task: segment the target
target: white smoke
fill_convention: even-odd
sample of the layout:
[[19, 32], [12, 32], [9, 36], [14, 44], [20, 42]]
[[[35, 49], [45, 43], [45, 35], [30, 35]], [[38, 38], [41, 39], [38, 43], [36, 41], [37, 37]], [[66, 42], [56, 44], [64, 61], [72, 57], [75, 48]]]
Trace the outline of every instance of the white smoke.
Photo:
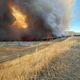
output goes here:
[[[6, 0], [1, 0], [0, 3], [1, 1], [0, 10], [0, 27], [1, 25], [0, 32], [0, 40], [20, 40], [24, 35], [25, 37], [26, 35], [27, 39], [29, 36], [28, 37], [27, 36], [28, 35], [40, 37], [40, 38], [46, 36], [50, 33], [50, 34], [54, 34], [52, 35], [58, 37], [64, 36], [66, 35], [65, 30], [68, 29], [68, 26], [71, 19], [71, 12], [74, 1], [75, 0], [10, 0], [13, 4], [17, 5], [21, 10], [21, 11], [25, 12], [26, 16], [28, 16], [29, 20], [29, 27], [27, 31], [27, 28], [24, 32], [22, 29], [17, 28], [17, 26], [13, 26], [9, 25], [12, 23], [8, 23], [8, 20], [9, 16], [11, 20], [12, 17], [8, 14], [10, 14], [8, 8], [9, 8], [7, 4], [9, 2]], [[6, 13], [8, 18], [5, 17], [3, 20], [4, 13], [5, 15]]]
[[53, 35], [57, 36], [55, 37], [65, 36], [66, 35], [65, 30], [66, 29], [68, 28], [69, 23], [71, 15], [71, 10], [73, 5], [73, 1], [75, 0], [16, 0], [16, 2], [20, 7], [26, 11], [29, 10], [30, 12], [30, 14], [38, 16], [40, 16], [43, 20], [45, 24], [45, 27], [52, 30]]

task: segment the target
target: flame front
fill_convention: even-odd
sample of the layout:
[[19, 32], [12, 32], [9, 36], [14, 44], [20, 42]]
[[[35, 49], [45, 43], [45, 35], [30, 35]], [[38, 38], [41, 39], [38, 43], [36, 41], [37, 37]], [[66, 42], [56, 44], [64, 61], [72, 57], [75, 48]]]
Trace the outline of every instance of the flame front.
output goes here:
[[27, 18], [22, 12], [19, 11], [21, 10], [19, 10], [15, 7], [10, 8], [12, 9], [12, 14], [15, 18], [16, 19], [14, 23], [15, 24], [21, 28], [25, 28], [24, 29], [28, 27]]

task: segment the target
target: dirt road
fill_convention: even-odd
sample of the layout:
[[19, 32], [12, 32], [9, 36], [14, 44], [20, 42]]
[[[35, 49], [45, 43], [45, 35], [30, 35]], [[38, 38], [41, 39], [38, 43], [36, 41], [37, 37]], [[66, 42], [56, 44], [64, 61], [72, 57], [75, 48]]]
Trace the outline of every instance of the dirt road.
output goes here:
[[[39, 50], [43, 49], [56, 42], [59, 42], [56, 40], [52, 41], [54, 40], [50, 41], [47, 41], [43, 42], [45, 41], [39, 42], [0, 42], [0, 63], [1, 63], [11, 60], [18, 58], [22, 56], [29, 55], [33, 53], [36, 53], [36, 51], [41, 51]], [[66, 40], [64, 38], [59, 41], [61, 41]]]
[[[16, 43], [4, 43], [3, 47], [1, 48], [0, 49], [0, 63], [1, 63], [11, 60], [18, 58], [22, 56], [29, 55], [36, 52], [37, 50], [40, 51], [41, 49], [45, 49], [44, 48], [49, 46], [51, 44], [49, 43], [41, 43], [43, 42], [35, 43], [34, 42], [34, 45], [32, 41], [29, 46], [28, 42], [25, 42], [25, 44], [22, 44], [22, 42], [18, 44]], [[32, 46], [31, 44], [32, 43]], [[11, 46], [11, 44], [12, 44], [12, 45]]]

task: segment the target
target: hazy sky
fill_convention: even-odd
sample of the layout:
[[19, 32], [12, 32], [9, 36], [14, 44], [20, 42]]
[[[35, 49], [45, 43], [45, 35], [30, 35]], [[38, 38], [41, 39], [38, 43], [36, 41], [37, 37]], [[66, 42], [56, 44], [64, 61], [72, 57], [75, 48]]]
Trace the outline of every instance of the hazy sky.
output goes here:
[[76, 32], [80, 32], [80, 0], [76, 0], [75, 3], [73, 11], [73, 15], [72, 13], [73, 17], [70, 27], [71, 25], [71, 30]]

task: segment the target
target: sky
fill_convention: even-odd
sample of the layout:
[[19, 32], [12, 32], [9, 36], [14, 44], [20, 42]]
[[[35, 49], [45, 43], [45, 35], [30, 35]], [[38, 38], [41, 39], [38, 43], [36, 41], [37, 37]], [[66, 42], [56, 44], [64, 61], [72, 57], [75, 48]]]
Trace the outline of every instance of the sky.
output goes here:
[[75, 4], [73, 9], [72, 18], [73, 16], [70, 26], [71, 27], [70, 30], [76, 32], [80, 32], [80, 0], [75, 0]]

